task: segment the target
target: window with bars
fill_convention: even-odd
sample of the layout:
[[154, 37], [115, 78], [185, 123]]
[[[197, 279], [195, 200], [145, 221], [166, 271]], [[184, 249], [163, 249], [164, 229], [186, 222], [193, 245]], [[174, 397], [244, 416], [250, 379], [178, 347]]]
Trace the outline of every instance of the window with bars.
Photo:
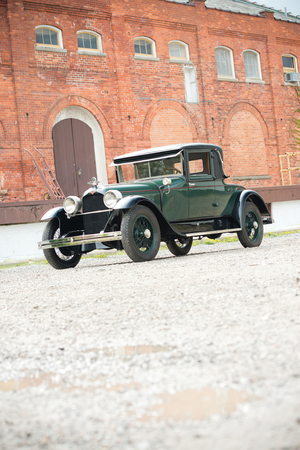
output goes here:
[[177, 41], [173, 41], [169, 43], [169, 54], [170, 58], [174, 59], [178, 59], [187, 60], [189, 59], [188, 53], [188, 49], [186, 44]]
[[39, 46], [45, 46], [61, 48], [62, 46], [61, 38], [60, 34], [60, 30], [55, 29], [54, 27], [44, 26], [40, 26], [35, 28], [36, 36], [36, 44]]
[[101, 43], [100, 36], [94, 33], [87, 31], [81, 31], [77, 33], [78, 49], [80, 50], [97, 51], [101, 51]]
[[219, 47], [215, 49], [216, 58], [217, 70], [218, 77], [233, 78], [235, 77], [232, 52], [230, 49], [223, 47]]
[[243, 52], [244, 58], [244, 62], [246, 78], [249, 79], [253, 79], [260, 80], [261, 78], [260, 62], [258, 52], [248, 50]]
[[134, 40], [134, 44], [135, 54], [141, 56], [141, 55], [150, 56], [155, 56], [155, 53], [153, 41], [149, 40], [151, 39], [142, 38], [138, 38]]

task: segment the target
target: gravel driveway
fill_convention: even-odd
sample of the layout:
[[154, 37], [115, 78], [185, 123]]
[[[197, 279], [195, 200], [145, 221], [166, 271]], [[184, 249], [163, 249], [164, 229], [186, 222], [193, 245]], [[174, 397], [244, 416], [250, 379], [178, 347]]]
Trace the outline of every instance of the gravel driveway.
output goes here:
[[0, 270], [0, 450], [22, 449], [151, 450], [158, 449], [195, 450], [297, 450], [300, 446], [300, 233], [265, 239], [258, 249], [245, 249], [237, 242], [193, 246], [190, 254], [182, 258], [174, 257], [166, 250], [161, 250], [154, 262], [132, 263], [125, 254], [83, 259], [75, 269], [56, 271], [48, 265], [37, 264]]

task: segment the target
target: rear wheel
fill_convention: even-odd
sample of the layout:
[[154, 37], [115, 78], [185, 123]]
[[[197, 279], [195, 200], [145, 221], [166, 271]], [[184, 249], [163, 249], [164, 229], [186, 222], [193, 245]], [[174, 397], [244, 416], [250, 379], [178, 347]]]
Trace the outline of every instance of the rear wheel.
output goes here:
[[193, 242], [193, 238], [191, 237], [187, 238], [179, 237], [180, 238], [169, 240], [171, 241], [166, 242], [168, 248], [171, 253], [176, 256], [183, 256], [187, 254], [190, 250]]
[[[64, 248], [55, 248], [47, 249], [43, 250], [44, 255], [49, 264], [56, 269], [63, 269], [72, 268], [76, 266], [79, 262], [81, 258], [81, 254], [76, 252], [70, 247], [66, 247]], [[58, 221], [55, 217], [47, 223], [42, 236], [42, 240], [48, 240], [57, 239], [61, 237], [60, 232]]]
[[154, 259], [159, 249], [161, 236], [158, 222], [153, 212], [148, 208], [144, 206], [136, 206], [136, 207], [126, 212], [121, 222], [122, 242], [124, 248], [127, 254], [133, 261], [137, 262], [148, 261]]
[[260, 245], [262, 241], [263, 237], [263, 224], [261, 215], [259, 210], [256, 205], [251, 202], [246, 202], [243, 215], [242, 224], [242, 231], [237, 232], [238, 238], [241, 244], [245, 247], [256, 247]]

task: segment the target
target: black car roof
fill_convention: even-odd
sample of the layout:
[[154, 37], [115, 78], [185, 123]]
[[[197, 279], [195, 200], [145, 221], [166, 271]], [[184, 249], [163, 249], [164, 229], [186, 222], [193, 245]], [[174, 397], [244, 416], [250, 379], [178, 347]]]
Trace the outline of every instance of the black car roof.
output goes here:
[[184, 144], [176, 144], [172, 145], [146, 149], [130, 153], [115, 157], [111, 165], [116, 165], [132, 163], [132, 162], [145, 161], [151, 159], [159, 159], [160, 157], [165, 158], [168, 156], [174, 156], [178, 154], [181, 150], [186, 149], [201, 149], [210, 150], [215, 149], [219, 150], [223, 160], [223, 153], [222, 149], [218, 146], [213, 144], [203, 143], [186, 143]]

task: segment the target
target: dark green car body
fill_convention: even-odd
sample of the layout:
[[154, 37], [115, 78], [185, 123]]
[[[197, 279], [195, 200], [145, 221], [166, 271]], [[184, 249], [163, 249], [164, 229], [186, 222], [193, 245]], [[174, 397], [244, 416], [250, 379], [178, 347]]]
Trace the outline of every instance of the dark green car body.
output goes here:
[[[99, 185], [94, 178], [91, 188], [84, 193], [80, 205], [75, 197], [69, 198], [70, 209], [56, 208], [47, 212], [41, 220], [51, 220], [53, 225], [39, 244], [49, 262], [56, 268], [75, 267], [71, 263], [74, 257], [98, 248], [100, 243], [108, 248], [124, 249], [135, 262], [153, 259], [158, 251], [157, 242], [165, 241], [172, 253], [179, 256], [188, 253], [193, 238], [209, 237], [214, 238], [224, 233], [237, 232], [243, 246], [250, 247], [261, 245], [263, 216], [270, 216], [268, 209], [262, 198], [255, 191], [247, 190], [241, 186], [227, 183], [223, 165], [223, 153], [221, 148], [213, 144], [191, 143], [150, 149], [123, 155], [115, 158], [113, 164], [116, 170], [117, 183], [105, 186]], [[61, 252], [64, 263], [52, 264], [52, 259]], [[73, 201], [77, 206], [73, 212]], [[53, 236], [54, 229], [60, 230]]]

